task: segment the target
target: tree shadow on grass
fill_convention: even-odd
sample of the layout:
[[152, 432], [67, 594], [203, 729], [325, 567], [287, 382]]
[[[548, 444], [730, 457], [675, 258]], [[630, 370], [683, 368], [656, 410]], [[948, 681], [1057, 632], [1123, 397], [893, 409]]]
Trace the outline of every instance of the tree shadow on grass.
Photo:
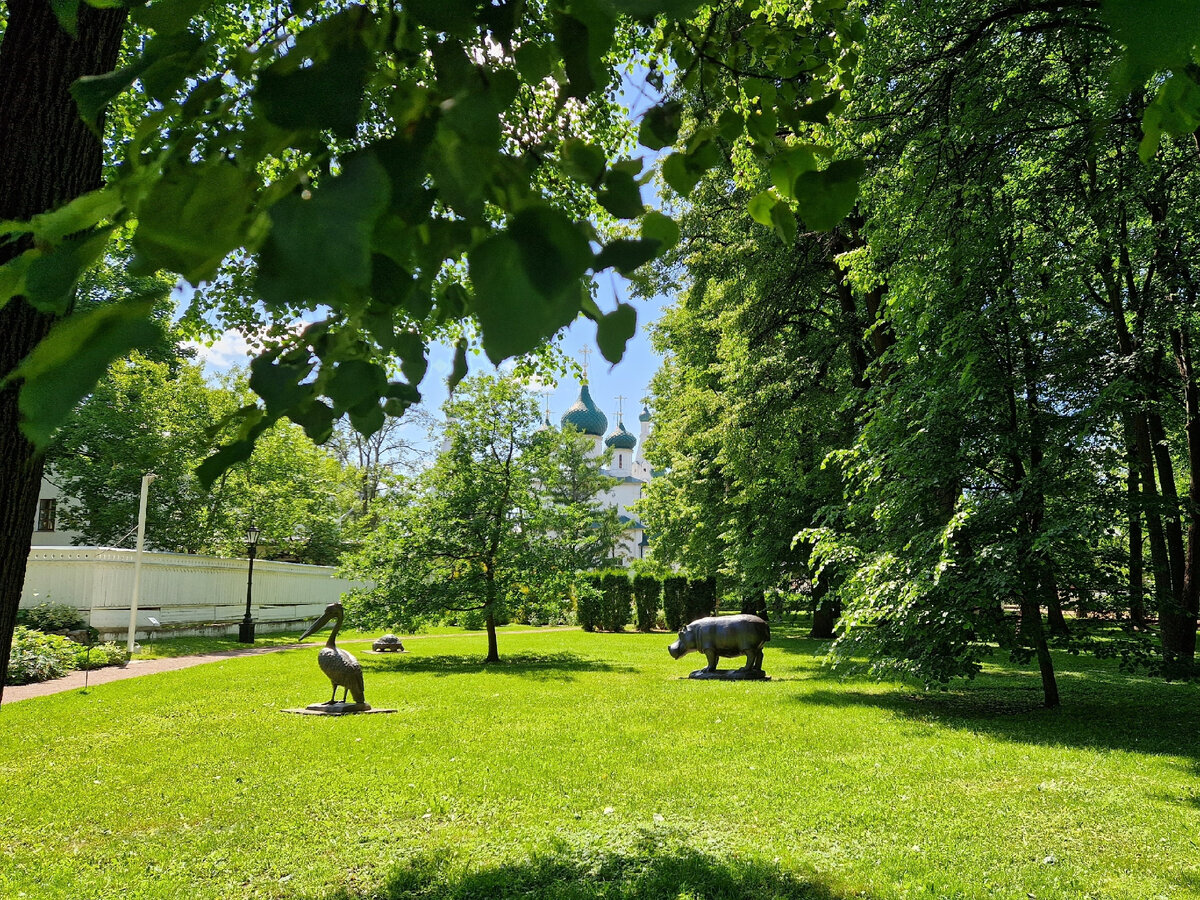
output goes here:
[[1084, 669], [1060, 669], [1058, 680], [1063, 701], [1060, 709], [1044, 709], [1038, 675], [1024, 672], [991, 673], [947, 691], [912, 692], [902, 690], [879, 693], [852, 688], [820, 689], [796, 697], [799, 702], [835, 707], [875, 707], [912, 719], [1027, 744], [1180, 756], [1200, 766], [1200, 686], [1177, 684]]
[[430, 674], [440, 677], [456, 675], [479, 674], [521, 676], [541, 680], [573, 680], [576, 674], [586, 672], [635, 672], [635, 667], [614, 664], [564, 651], [554, 652], [524, 652], [501, 654], [500, 662], [488, 663], [478, 654], [416, 656], [409, 654], [403, 656], [373, 657], [362, 660], [364, 667], [367, 671], [407, 674]]
[[[667, 850], [595, 853], [562, 851], [518, 862], [466, 870], [461, 866], [450, 866], [429, 855], [411, 859], [392, 872], [386, 883], [366, 894], [375, 900], [412, 900], [435, 897], [439, 900], [620, 900], [805, 900], [847, 900], [851, 895], [837, 892], [817, 880], [799, 877], [774, 865], [754, 860], [717, 858], [686, 847]], [[348, 900], [362, 896], [342, 890], [325, 896], [320, 900]]]

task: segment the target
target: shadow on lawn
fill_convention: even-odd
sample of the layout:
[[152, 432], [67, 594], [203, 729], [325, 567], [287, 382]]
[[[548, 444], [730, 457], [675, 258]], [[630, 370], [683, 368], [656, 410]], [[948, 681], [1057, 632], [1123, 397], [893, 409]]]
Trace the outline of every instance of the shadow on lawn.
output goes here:
[[516, 675], [548, 680], [571, 680], [577, 672], [636, 672], [634, 667], [614, 664], [564, 651], [543, 653], [529, 652], [502, 654], [499, 663], [485, 663], [479, 654], [420, 656], [378, 656], [361, 660], [367, 670], [403, 674], [431, 674], [442, 677], [454, 675], [477, 674]]
[[847, 687], [842, 689], [819, 689], [795, 698], [801, 702], [836, 707], [865, 706], [888, 710], [906, 717], [1022, 743], [1181, 756], [1200, 766], [1200, 690], [1195, 684], [1170, 684], [1146, 678], [1128, 678], [1111, 672], [1060, 668], [1058, 675], [1062, 706], [1052, 710], [1043, 708], [1040, 682], [1036, 674], [1023, 672], [990, 673], [969, 684], [946, 691], [915, 693], [900, 691], [877, 693]]
[[[850, 895], [835, 892], [826, 885], [785, 872], [777, 866], [757, 861], [720, 859], [686, 848], [628, 855], [614, 852], [591, 854], [566, 852], [470, 871], [445, 866], [430, 855], [411, 860], [393, 872], [388, 881], [369, 895], [380, 900], [412, 900], [434, 896], [442, 900], [613, 900], [660, 900], [677, 897], [692, 900], [846, 900]], [[349, 900], [352, 895], [340, 891], [326, 896], [321, 900]]]

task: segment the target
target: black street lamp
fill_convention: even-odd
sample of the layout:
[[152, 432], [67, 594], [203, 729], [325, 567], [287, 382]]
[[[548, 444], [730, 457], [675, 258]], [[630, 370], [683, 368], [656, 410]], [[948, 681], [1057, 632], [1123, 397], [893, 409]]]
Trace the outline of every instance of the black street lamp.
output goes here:
[[257, 545], [260, 535], [260, 530], [252, 524], [246, 534], [246, 540], [248, 551], [249, 563], [246, 598], [246, 609], [244, 618], [240, 625], [238, 641], [244, 643], [255, 643], [255, 623], [251, 616], [252, 585], [253, 567]]

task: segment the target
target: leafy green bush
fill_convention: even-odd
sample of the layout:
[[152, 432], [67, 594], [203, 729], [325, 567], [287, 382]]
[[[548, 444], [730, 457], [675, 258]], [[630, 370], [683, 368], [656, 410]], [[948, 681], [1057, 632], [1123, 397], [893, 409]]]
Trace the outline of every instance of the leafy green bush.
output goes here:
[[5, 679], [7, 685], [20, 685], [44, 681], [59, 677], [76, 668], [76, 655], [80, 645], [62, 636], [46, 634], [23, 626], [16, 626]]
[[633, 579], [633, 590], [636, 612], [637, 627], [639, 631], [648, 632], [655, 626], [657, 620], [662, 589], [662, 583], [658, 578], [647, 574], [636, 574]]
[[18, 610], [17, 623], [30, 629], [46, 633], [50, 633], [82, 629], [87, 624], [78, 610], [73, 606], [66, 604], [43, 602], [33, 607]]
[[688, 578], [681, 576], [671, 576], [663, 579], [663, 601], [664, 613], [668, 629], [675, 632], [686, 623], [684, 619], [686, 611], [686, 597], [688, 589]]
[[600, 625], [607, 631], [618, 632], [623, 630], [630, 618], [633, 596], [632, 586], [628, 576], [623, 570], [606, 573], [602, 578], [603, 606]]
[[129, 661], [129, 653], [123, 645], [111, 641], [100, 644], [95, 644], [90, 648], [80, 645], [76, 645], [76, 655], [75, 668], [82, 670], [93, 670], [109, 666], [123, 666]]
[[684, 624], [704, 617], [714, 615], [718, 607], [717, 584], [715, 577], [689, 579], [685, 599]]
[[603, 600], [603, 594], [595, 585], [592, 578], [588, 577], [579, 579], [573, 587], [575, 606], [576, 620], [585, 632], [593, 632], [600, 623]]

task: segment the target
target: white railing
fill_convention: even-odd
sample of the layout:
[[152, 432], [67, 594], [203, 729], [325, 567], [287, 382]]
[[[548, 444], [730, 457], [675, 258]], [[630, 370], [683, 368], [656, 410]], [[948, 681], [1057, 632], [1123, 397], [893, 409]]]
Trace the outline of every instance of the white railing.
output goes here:
[[[148, 551], [143, 556], [137, 631], [139, 637], [161, 634], [235, 633], [245, 611], [248, 561]], [[75, 605], [103, 639], [122, 638], [128, 629], [135, 551], [124, 549], [72, 547], [32, 547], [20, 606], [25, 607], [47, 602]], [[261, 633], [298, 627], [319, 615], [327, 604], [337, 600], [357, 583], [336, 577], [334, 568], [259, 560], [254, 561], [252, 614]]]

